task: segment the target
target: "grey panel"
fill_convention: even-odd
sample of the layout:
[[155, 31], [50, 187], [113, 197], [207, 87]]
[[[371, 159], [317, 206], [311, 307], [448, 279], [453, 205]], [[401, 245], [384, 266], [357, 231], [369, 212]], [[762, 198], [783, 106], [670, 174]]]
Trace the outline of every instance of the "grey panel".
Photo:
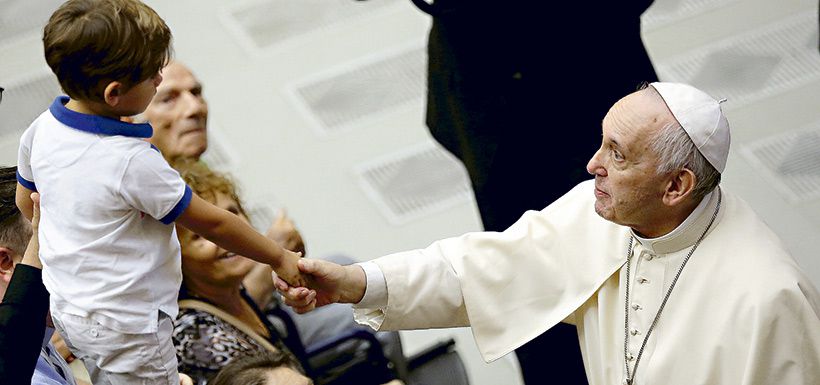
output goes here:
[[416, 218], [427, 215], [469, 200], [472, 196], [472, 192], [466, 171], [461, 163], [445, 151], [431, 143], [403, 150], [372, 161], [357, 167], [357, 175], [365, 192], [391, 223], [403, 223]]
[[42, 30], [51, 14], [64, 2], [60, 0], [0, 0], [0, 40], [0, 45], [6, 41], [18, 38], [21, 36], [29, 34], [41, 34]]
[[370, 63], [346, 69], [343, 72], [317, 78], [296, 87], [293, 93], [323, 133], [330, 133], [355, 124], [368, 117], [384, 113], [413, 102], [423, 100], [426, 80], [426, 54], [423, 48], [414, 48]]
[[820, 198], [820, 120], [800, 130], [791, 130], [786, 133], [765, 138], [741, 147], [741, 152], [753, 165], [766, 172], [762, 173], [771, 180], [773, 185], [790, 201], [794, 203], [803, 202]]
[[337, 0], [265, 0], [244, 5], [229, 11], [229, 17], [238, 25], [241, 32], [249, 38], [257, 48], [263, 48], [271, 46], [294, 36], [300, 35], [324, 28], [330, 25], [352, 19], [391, 4], [395, 4], [399, 0], [371, 0], [367, 1]]
[[716, 97], [728, 99], [727, 108], [735, 108], [815, 81], [820, 80], [820, 57], [817, 53], [816, 47], [806, 43], [817, 38], [817, 25], [816, 14], [804, 12], [734, 37], [706, 46], [671, 59], [656, 66], [660, 78], [665, 81], [675, 81], [693, 84]]
[[739, 1], [740, 0], [656, 0], [650, 8], [646, 11], [642, 17], [642, 24], [645, 30], [651, 30], [680, 22], [694, 16], [712, 11]]
[[6, 84], [2, 104], [0, 104], [0, 137], [12, 136], [19, 136], [30, 124], [36, 118], [47, 109], [57, 96], [63, 94], [54, 75], [47, 73], [40, 76], [15, 84]]

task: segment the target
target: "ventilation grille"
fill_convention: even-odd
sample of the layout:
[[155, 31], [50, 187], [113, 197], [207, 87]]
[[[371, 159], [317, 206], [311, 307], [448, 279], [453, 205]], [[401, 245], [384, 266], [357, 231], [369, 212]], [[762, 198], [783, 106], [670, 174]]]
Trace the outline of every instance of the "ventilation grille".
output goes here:
[[32, 35], [39, 36], [49, 17], [63, 2], [62, 0], [0, 0], [0, 40], [0, 45], [4, 45], [14, 40], [18, 40], [28, 35]]
[[405, 107], [423, 103], [426, 83], [426, 52], [422, 47], [415, 47], [377, 58], [364, 63], [349, 64], [328, 74], [318, 76], [291, 87], [291, 93], [300, 109], [307, 114], [307, 118], [322, 135], [336, 133], [348, 129], [367, 120], [376, 118]]
[[260, 49], [268, 48], [293, 37], [310, 33], [326, 28], [334, 24], [353, 21], [362, 16], [390, 5], [398, 3], [398, 0], [375, 0], [363, 1], [341, 0], [266, 0], [250, 2], [227, 11], [226, 23], [236, 31], [243, 42], [249, 43], [249, 48]]
[[56, 97], [63, 94], [55, 77], [50, 74], [44, 74], [16, 84], [5, 85], [2, 104], [0, 104], [0, 137], [15, 136], [20, 136], [25, 129], [41, 114], [49, 107]]
[[802, 13], [745, 34], [739, 35], [685, 54], [657, 66], [659, 75], [663, 80], [690, 83], [719, 98], [728, 98], [730, 107], [735, 108], [813, 81], [820, 79], [820, 57], [817, 53], [817, 24], [816, 13]]
[[655, 1], [651, 7], [646, 11], [642, 17], [642, 24], [645, 30], [653, 30], [667, 25], [674, 24], [685, 19], [723, 7], [733, 3], [738, 2], [738, 0], [664, 0], [662, 1]]
[[472, 193], [468, 176], [462, 164], [450, 154], [431, 143], [425, 143], [372, 161], [357, 167], [356, 173], [362, 187], [368, 196], [391, 223], [399, 224], [440, 211], [471, 199]]
[[762, 139], [742, 147], [740, 151], [752, 164], [752, 169], [762, 169], [766, 171], [765, 175], [772, 179], [773, 184], [791, 203], [799, 203], [820, 198], [820, 120], [805, 128]]

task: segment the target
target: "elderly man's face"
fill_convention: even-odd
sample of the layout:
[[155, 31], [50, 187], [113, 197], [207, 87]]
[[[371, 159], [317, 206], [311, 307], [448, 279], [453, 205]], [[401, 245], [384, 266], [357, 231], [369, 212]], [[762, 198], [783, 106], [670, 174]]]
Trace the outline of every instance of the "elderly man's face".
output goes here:
[[163, 81], [157, 89], [157, 93], [143, 114], [153, 126], [154, 132], [150, 142], [159, 148], [165, 157], [169, 159], [179, 156], [197, 158], [207, 149], [207, 127], [208, 107], [202, 95], [202, 86], [187, 67], [177, 62], [173, 62], [162, 70]]
[[665, 106], [660, 104], [643, 90], [623, 98], [614, 105], [604, 119], [602, 146], [594, 155], [587, 165], [587, 171], [595, 176], [595, 210], [602, 217], [615, 223], [631, 227], [646, 236], [652, 236], [652, 230], [658, 219], [664, 213], [662, 201], [667, 177], [656, 174], [658, 158], [649, 147], [650, 141], [665, 122], [664, 118]]

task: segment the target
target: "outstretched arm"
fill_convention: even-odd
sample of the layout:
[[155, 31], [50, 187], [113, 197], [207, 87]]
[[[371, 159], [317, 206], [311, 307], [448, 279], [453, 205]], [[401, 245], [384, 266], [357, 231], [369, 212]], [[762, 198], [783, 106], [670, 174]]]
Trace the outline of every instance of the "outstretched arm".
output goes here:
[[301, 314], [331, 303], [359, 303], [364, 296], [367, 285], [366, 277], [363, 269], [357, 265], [351, 265], [343, 266], [327, 261], [312, 259], [303, 259], [298, 262], [298, 266], [301, 272], [309, 277], [315, 290], [310, 290], [303, 287], [291, 287], [284, 281], [278, 278], [276, 280], [276, 286], [283, 295], [286, 304], [294, 308], [296, 312]]
[[[287, 215], [284, 209], [280, 210], [267, 232], [266, 236], [276, 242], [285, 249], [305, 255], [305, 246], [300, 233], [296, 228], [294, 223]], [[243, 284], [247, 292], [260, 308], [264, 308], [269, 303], [272, 298], [271, 293], [276, 290], [271, 274], [271, 266], [263, 264], [257, 264], [243, 280]]]
[[300, 258], [299, 254], [284, 249], [272, 240], [259, 233], [239, 217], [204, 200], [194, 194], [189, 205], [181, 215], [176, 219], [176, 223], [210, 240], [225, 249], [269, 265], [286, 281], [296, 286], [306, 286], [307, 282], [299, 272], [296, 263]]
[[0, 354], [0, 377], [3, 383], [31, 383], [42, 341], [48, 312], [49, 297], [42, 280], [38, 254], [38, 243], [37, 230], [39, 214], [38, 206], [33, 205], [32, 218], [33, 235], [24, 255], [23, 261], [17, 265], [0, 306], [0, 346], [4, 347]]

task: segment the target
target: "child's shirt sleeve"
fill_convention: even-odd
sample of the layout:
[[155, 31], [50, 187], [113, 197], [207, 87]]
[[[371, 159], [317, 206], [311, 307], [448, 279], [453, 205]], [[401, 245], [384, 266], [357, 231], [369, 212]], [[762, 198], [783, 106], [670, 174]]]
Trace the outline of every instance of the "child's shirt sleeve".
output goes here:
[[159, 152], [152, 149], [146, 148], [133, 155], [126, 166], [121, 182], [119, 191], [127, 203], [138, 210], [166, 224], [172, 223], [183, 213], [190, 203], [192, 196], [192, 191], [184, 182], [176, 170], [172, 169]]
[[17, 181], [23, 186], [32, 191], [37, 191], [31, 166], [31, 151], [34, 134], [34, 130], [28, 128], [21, 137], [20, 144], [18, 151], [17, 172]]

